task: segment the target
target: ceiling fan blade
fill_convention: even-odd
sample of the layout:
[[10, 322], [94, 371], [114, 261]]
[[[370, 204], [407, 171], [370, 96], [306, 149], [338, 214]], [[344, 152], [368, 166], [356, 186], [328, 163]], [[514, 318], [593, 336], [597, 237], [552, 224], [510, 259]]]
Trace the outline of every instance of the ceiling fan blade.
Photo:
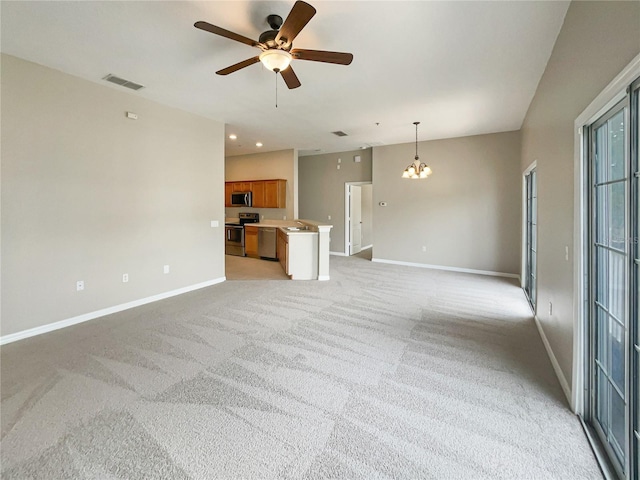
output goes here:
[[196, 28], [233, 40], [249, 45], [249, 46], [261, 48], [261, 44], [258, 42], [249, 38], [235, 33], [208, 23], [203, 21], [199, 21], [194, 24]]
[[294, 49], [290, 52], [294, 59], [322, 62], [345, 65], [349, 65], [353, 59], [353, 55], [350, 53], [346, 53], [326, 51], [316, 50], [298, 49]]
[[293, 70], [291, 66], [282, 71], [280, 73], [288, 88], [291, 89], [297, 88], [301, 86], [301, 84], [297, 76]]
[[259, 56], [256, 56], [238, 63], [221, 70], [217, 71], [216, 74], [221, 75], [227, 75], [234, 72], [251, 65], [260, 62]]
[[291, 44], [295, 38], [316, 13], [316, 11], [314, 7], [300, 0], [297, 0], [291, 11], [281, 27], [275, 39], [277, 44], [282, 40], [287, 44]]

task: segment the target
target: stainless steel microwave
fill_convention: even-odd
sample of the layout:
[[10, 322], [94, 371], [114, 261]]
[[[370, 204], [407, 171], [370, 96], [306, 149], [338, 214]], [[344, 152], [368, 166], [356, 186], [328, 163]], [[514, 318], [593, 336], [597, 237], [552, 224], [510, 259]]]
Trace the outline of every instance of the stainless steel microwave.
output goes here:
[[231, 195], [231, 206], [245, 206], [252, 207], [252, 192], [233, 192]]

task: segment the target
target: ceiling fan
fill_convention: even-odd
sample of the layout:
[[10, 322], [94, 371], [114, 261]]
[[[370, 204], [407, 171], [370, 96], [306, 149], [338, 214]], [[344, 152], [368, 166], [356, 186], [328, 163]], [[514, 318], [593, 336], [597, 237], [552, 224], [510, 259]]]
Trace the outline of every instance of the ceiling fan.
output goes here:
[[300, 32], [316, 13], [315, 8], [303, 1], [297, 0], [283, 24], [282, 16], [274, 15], [268, 15], [267, 20], [272, 29], [262, 33], [257, 41], [200, 20], [194, 24], [196, 28], [258, 48], [263, 51], [259, 55], [230, 66], [216, 72], [219, 75], [227, 75], [261, 61], [267, 68], [281, 75], [289, 89], [298, 88], [301, 84], [290, 64], [293, 59], [348, 65], [352, 62], [354, 56], [350, 53], [333, 52], [320, 50], [294, 49], [292, 42]]

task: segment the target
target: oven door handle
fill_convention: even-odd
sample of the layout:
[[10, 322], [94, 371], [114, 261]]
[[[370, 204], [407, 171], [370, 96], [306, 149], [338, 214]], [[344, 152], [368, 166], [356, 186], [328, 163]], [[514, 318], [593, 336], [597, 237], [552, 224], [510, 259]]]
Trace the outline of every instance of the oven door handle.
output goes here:
[[227, 240], [231, 240], [230, 239], [231, 230], [229, 229], [227, 229]]

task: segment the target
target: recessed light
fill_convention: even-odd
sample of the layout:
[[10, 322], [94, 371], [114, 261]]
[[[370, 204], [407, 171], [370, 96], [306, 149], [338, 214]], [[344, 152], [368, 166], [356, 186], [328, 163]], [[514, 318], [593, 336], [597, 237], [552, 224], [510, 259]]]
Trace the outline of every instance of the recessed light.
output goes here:
[[257, 142], [256, 145], [256, 147], [262, 147], [263, 145], [261, 142]]
[[230, 134], [229, 137], [229, 139], [234, 140], [238, 139], [237, 138], [237, 135], [233, 134]]

